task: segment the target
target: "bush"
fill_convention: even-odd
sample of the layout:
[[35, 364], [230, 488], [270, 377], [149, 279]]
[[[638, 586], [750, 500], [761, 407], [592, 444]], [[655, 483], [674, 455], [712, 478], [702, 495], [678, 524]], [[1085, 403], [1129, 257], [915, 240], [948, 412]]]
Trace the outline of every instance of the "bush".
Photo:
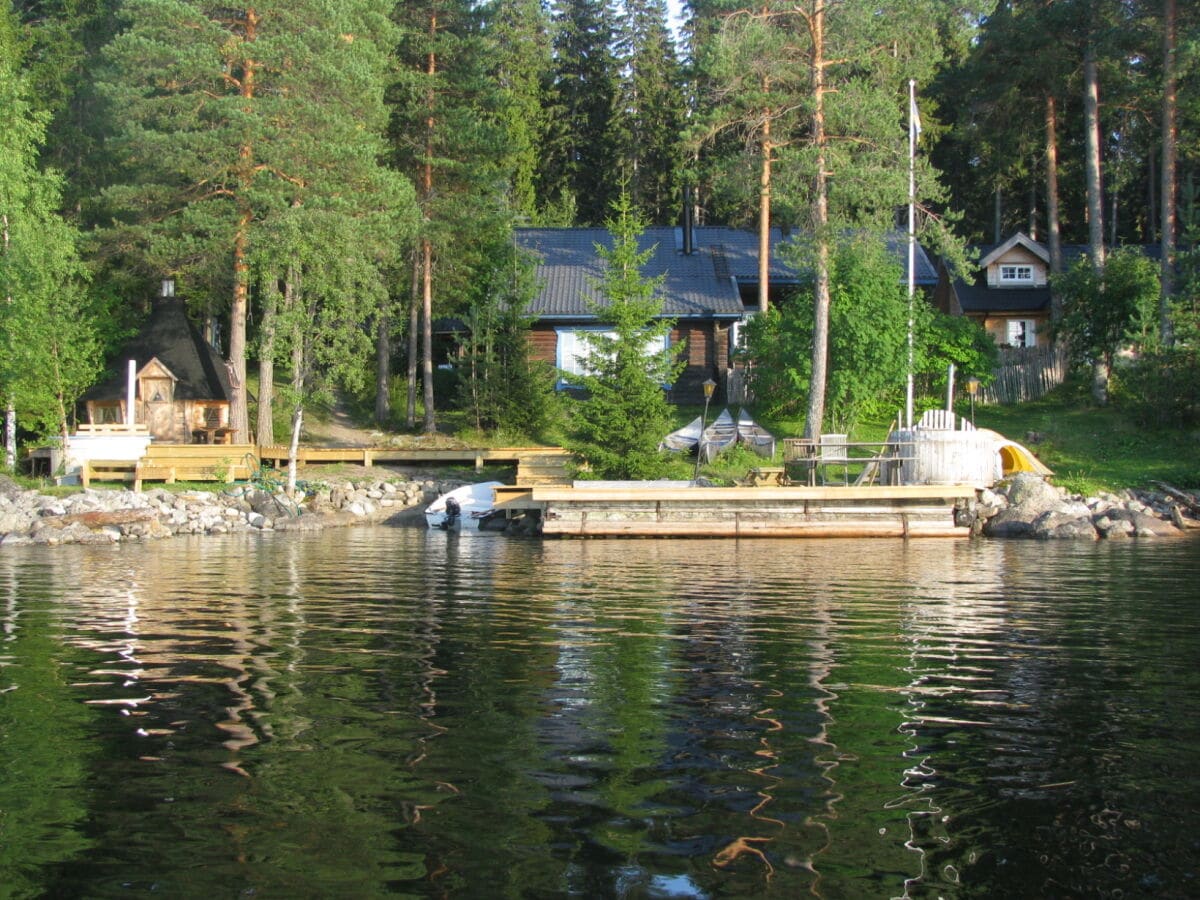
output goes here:
[[1116, 402], [1128, 411], [1139, 424], [1152, 428], [1200, 425], [1200, 355], [1189, 349], [1171, 349], [1141, 356], [1129, 366], [1120, 368], [1115, 373], [1114, 395]]

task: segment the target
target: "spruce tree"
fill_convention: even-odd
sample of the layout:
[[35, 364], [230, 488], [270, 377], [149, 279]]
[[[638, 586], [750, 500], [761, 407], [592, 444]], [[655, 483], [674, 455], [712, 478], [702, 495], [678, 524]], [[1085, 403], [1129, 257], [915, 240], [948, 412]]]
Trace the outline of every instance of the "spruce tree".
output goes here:
[[646, 278], [641, 272], [654, 248], [639, 249], [639, 240], [645, 228], [624, 192], [617, 200], [607, 226], [612, 238], [612, 247], [596, 246], [604, 265], [604, 276], [595, 286], [603, 299], [593, 309], [598, 321], [607, 330], [580, 333], [588, 350], [586, 374], [578, 377], [577, 386], [585, 392], [572, 414], [570, 449], [587, 461], [594, 477], [618, 479], [652, 479], [661, 475], [664, 461], [657, 445], [670, 429], [672, 418], [665, 390], [679, 375], [685, 362], [677, 358], [680, 348], [665, 347], [673, 322], [660, 318], [663, 302], [657, 294], [662, 279]]
[[543, 179], [549, 204], [574, 211], [574, 224], [601, 224], [618, 194], [621, 177], [617, 139], [621, 128], [618, 114], [619, 74], [614, 53], [614, 13], [607, 0], [559, 0], [555, 5], [554, 72], [553, 93], [550, 99], [552, 130], [547, 146]]
[[546, 93], [551, 76], [551, 56], [549, 19], [541, 0], [498, 0], [490, 7], [486, 32], [489, 43], [488, 52], [492, 59], [491, 74], [500, 93], [500, 117], [506, 136], [506, 152], [503, 167], [509, 187], [509, 203], [514, 215], [528, 222], [540, 222], [545, 204], [542, 196], [540, 174], [542, 152], [549, 126]]
[[651, 222], [665, 225], [678, 217], [680, 171], [682, 163], [682, 133], [686, 107], [681, 69], [667, 21], [667, 8], [664, 0], [624, 0], [624, 14], [618, 34], [617, 46], [623, 74], [621, 85], [622, 130], [621, 135], [621, 170], [625, 175], [632, 201], [641, 215]]

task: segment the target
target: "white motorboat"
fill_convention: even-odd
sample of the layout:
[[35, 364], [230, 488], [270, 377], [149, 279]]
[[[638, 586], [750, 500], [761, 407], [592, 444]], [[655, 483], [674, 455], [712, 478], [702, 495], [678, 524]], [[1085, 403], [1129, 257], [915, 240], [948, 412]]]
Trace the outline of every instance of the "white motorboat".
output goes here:
[[435, 529], [464, 532], [479, 531], [492, 514], [495, 502], [493, 489], [503, 486], [502, 482], [494, 481], [463, 486], [440, 496], [425, 509], [425, 516], [429, 527]]

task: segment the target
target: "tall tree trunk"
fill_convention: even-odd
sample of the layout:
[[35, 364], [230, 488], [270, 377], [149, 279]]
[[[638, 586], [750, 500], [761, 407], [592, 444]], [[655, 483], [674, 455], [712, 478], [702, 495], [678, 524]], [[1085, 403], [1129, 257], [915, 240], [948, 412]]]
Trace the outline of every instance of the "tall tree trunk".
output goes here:
[[274, 360], [278, 297], [277, 280], [273, 277], [268, 279], [263, 294], [263, 305], [259, 359], [259, 382], [256, 435], [258, 443], [263, 446], [273, 445], [275, 440], [273, 418], [274, 396]]
[[1173, 331], [1170, 306], [1174, 290], [1174, 269], [1176, 252], [1177, 134], [1176, 15], [1176, 0], [1164, 0], [1163, 77], [1164, 81], [1162, 118], [1161, 211], [1161, 289], [1159, 303], [1159, 331], [1162, 342], [1168, 347], [1173, 343]]
[[[1063, 259], [1060, 224], [1059, 207], [1057, 146], [1057, 123], [1056, 102], [1053, 94], [1047, 94], [1045, 105], [1045, 141], [1047, 232], [1050, 272], [1052, 276], [1061, 274], [1063, 270]], [[1051, 319], [1054, 323], [1060, 320], [1063, 312], [1061, 295], [1051, 282]]]
[[[229, 363], [232, 391], [230, 410], [230, 423], [238, 443], [248, 443], [250, 439], [248, 402], [246, 382], [246, 329], [249, 305], [249, 267], [246, 256], [249, 229], [254, 216], [248, 207], [244, 207], [235, 232], [233, 250], [233, 293], [230, 312], [230, 332]], [[243, 70], [240, 82], [240, 96], [244, 102], [243, 111], [249, 114], [255, 97], [257, 62], [248, 58], [243, 61]], [[253, 147], [246, 145], [239, 149], [243, 171], [240, 177], [239, 193], [244, 197], [254, 179], [253, 168]], [[242, 20], [245, 43], [255, 42], [259, 17], [253, 8], [246, 9]]]
[[811, 381], [804, 436], [813, 441], [818, 441], [823, 429], [828, 349], [830, 301], [828, 207], [828, 196], [824, 99], [825, 86], [824, 33], [824, 0], [818, 0], [806, 22], [810, 30], [811, 50], [810, 64], [813, 90], [812, 138], [816, 151], [812, 222], [816, 243], [814, 298], [814, 316]]
[[230, 425], [234, 430], [236, 443], [249, 443], [249, 418], [246, 382], [246, 328], [248, 309], [249, 268], [246, 258], [246, 227], [249, 217], [244, 217], [235, 237], [234, 248], [234, 285], [230, 316], [229, 364], [232, 393], [230, 408]]
[[[4, 437], [5, 457], [5, 468], [10, 471], [15, 471], [16, 461], [16, 412], [14, 399], [10, 391], [6, 396]], [[0, 226], [2, 230], [0, 234], [0, 254], [5, 255], [9, 252], [10, 236], [8, 214], [5, 212], [0, 215]], [[11, 294], [6, 296], [5, 302], [10, 305], [14, 302]], [[10, 390], [10, 386], [4, 386]]]
[[422, 340], [422, 364], [424, 415], [423, 429], [425, 433], [437, 432], [434, 402], [434, 374], [432, 340], [432, 273], [433, 263], [432, 242], [426, 237], [422, 242], [422, 314], [421, 318]]
[[10, 396], [7, 400], [5, 410], [4, 437], [5, 459], [5, 468], [10, 471], [15, 471], [16, 463], [16, 430], [17, 418], [14, 400]]
[[[760, 312], [768, 311], [769, 301], [770, 239], [772, 159], [773, 147], [771, 137], [771, 118], [769, 110], [765, 110], [761, 136], [760, 189], [760, 205], [758, 247], [758, 274], [759, 278], [758, 295], [758, 307]], [[769, 88], [764, 79], [764, 92]]]
[[420, 320], [420, 259], [415, 252], [412, 258], [412, 280], [409, 301], [408, 352], [407, 365], [407, 391], [405, 425], [407, 429], [415, 429], [416, 419], [417, 378], [419, 354]]
[[[1103, 224], [1103, 204], [1101, 174], [1099, 107], [1098, 90], [1098, 69], [1093, 35], [1090, 34], [1085, 52], [1084, 67], [1085, 159], [1086, 191], [1091, 262], [1098, 275], [1102, 276], [1105, 262], [1105, 254]], [[1110, 369], [1106, 359], [1098, 358], [1093, 361], [1092, 394], [1096, 404], [1107, 405]]]
[[[424, 422], [423, 429], [427, 434], [436, 432], [434, 396], [432, 348], [432, 305], [433, 293], [432, 274], [433, 251], [431, 238], [425, 233], [421, 242], [422, 290], [422, 334]], [[433, 78], [437, 72], [437, 55], [431, 48], [427, 61], [427, 74], [430, 78], [430, 86], [427, 95], [427, 106], [425, 159], [422, 175], [423, 200], [427, 215], [433, 196], [433, 170], [434, 136], [437, 123], [434, 116], [435, 100]], [[435, 46], [438, 27], [437, 15], [435, 11], [430, 14], [429, 32], [431, 47]]]
[[1103, 201], [1101, 171], [1101, 143], [1098, 89], [1098, 69], [1093, 38], [1089, 40], [1085, 53], [1084, 67], [1085, 157], [1086, 192], [1090, 252], [1092, 256], [1092, 265], [1098, 272], [1102, 272], [1105, 261], [1103, 218]]
[[[1059, 206], [1057, 140], [1057, 122], [1056, 99], [1049, 93], [1046, 97], [1045, 112], [1046, 203], [1047, 213], [1047, 234], [1051, 274], [1060, 274], [1063, 270], [1063, 263]], [[1052, 298], [1054, 319], [1061, 317], [1061, 301]]]
[[1001, 186], [997, 183], [994, 193], [993, 229], [994, 235], [993, 243], [1000, 244], [1003, 240], [1003, 194]]
[[391, 380], [391, 318], [389, 308], [381, 309], [376, 324], [376, 379], [375, 422], [381, 429], [389, 424], [391, 412], [390, 386]]

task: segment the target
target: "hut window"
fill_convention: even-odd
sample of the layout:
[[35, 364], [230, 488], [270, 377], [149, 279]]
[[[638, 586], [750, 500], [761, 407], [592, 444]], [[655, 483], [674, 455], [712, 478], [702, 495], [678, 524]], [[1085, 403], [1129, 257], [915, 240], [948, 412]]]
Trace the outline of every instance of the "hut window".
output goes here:
[[117, 424], [123, 421], [121, 406], [120, 402], [102, 403], [97, 402], [93, 405], [94, 415], [94, 424]]
[[141, 394], [151, 402], [173, 402], [173, 392], [170, 380], [159, 378], [148, 378], [143, 381]]

